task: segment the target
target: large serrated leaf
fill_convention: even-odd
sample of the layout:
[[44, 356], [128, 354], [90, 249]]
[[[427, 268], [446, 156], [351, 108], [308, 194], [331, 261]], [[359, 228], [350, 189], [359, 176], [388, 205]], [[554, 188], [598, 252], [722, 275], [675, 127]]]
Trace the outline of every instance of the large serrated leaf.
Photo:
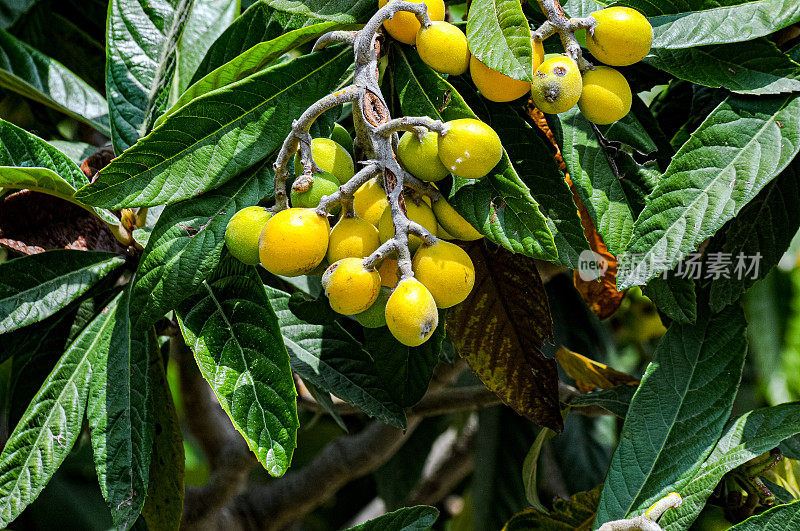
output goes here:
[[276, 65], [231, 85], [208, 94], [183, 107], [150, 134], [102, 170], [98, 180], [78, 191], [76, 197], [88, 203], [116, 208], [124, 206], [145, 206], [173, 202], [194, 197], [208, 190], [218, 187], [278, 149], [291, 129], [291, 123], [319, 98], [333, 91], [352, 60], [352, 51], [337, 46]]
[[648, 64], [665, 71], [680, 79], [714, 88], [724, 88], [736, 93], [747, 94], [775, 94], [800, 91], [800, 65], [781, 52], [773, 42], [763, 38], [741, 43], [703, 46], [681, 49], [655, 49], [653, 54], [645, 60]]
[[194, 0], [111, 0], [109, 4], [106, 31], [106, 88], [111, 124], [111, 138], [117, 155], [122, 153], [148, 132], [157, 116], [164, 110], [175, 71], [177, 47], [180, 36]]
[[48, 252], [25, 256], [0, 264], [0, 333], [5, 333], [42, 320], [54, 314], [84, 293], [114, 269], [126, 262], [123, 257], [109, 253], [92, 252], [69, 250], [54, 250]]
[[759, 515], [753, 516], [742, 522], [732, 527], [730, 531], [783, 531], [800, 528], [800, 500], [795, 502], [775, 507]]
[[69, 453], [81, 431], [91, 376], [104, 352], [109, 347], [117, 300], [99, 315], [81, 332], [67, 349], [25, 412], [6, 443], [0, 456], [0, 527], [6, 527], [36, 498]]
[[149, 372], [152, 357], [159, 355], [157, 338], [152, 327], [139, 329], [133, 328], [130, 304], [130, 283], [114, 309], [105, 311], [113, 314], [113, 325], [108, 332], [108, 343], [98, 357], [90, 382], [87, 412], [96, 472], [100, 488], [115, 525], [122, 529], [129, 529], [137, 520], [144, 504], [148, 488], [150, 463], [153, 446], [154, 429]]
[[[416, 347], [408, 347], [398, 342], [386, 327], [364, 329], [365, 341], [364, 347], [373, 356], [378, 373], [387, 391], [397, 404], [404, 407], [410, 406], [418, 402], [426, 392], [435, 368], [439, 361], [439, 355], [445, 334], [443, 326], [438, 326], [431, 336], [423, 345]], [[445, 323], [445, 311], [439, 311], [439, 323]]]
[[192, 81], [194, 83], [213, 71], [259, 43], [277, 38], [289, 30], [299, 29], [310, 25], [331, 22], [338, 24], [355, 24], [365, 22], [377, 7], [373, 0], [307, 0], [300, 2], [289, 0], [258, 0], [229, 26], [227, 30], [214, 42], [198, 68]]
[[133, 289], [131, 304], [136, 326], [141, 327], [151, 325], [186, 298], [194, 294], [219, 263], [224, 245], [224, 236], [227, 224], [236, 212], [257, 202], [272, 192], [273, 174], [268, 164], [264, 163], [220, 188], [209, 192], [199, 197], [174, 204], [165, 208], [148, 238], [147, 246], [140, 260]]
[[523, 81], [531, 81], [533, 74], [532, 47], [531, 32], [527, 19], [522, 10], [519, 0], [473, 0], [470, 5], [466, 31], [470, 52], [479, 60], [487, 66], [508, 76]]
[[579, 256], [582, 251], [590, 248], [584, 232], [572, 194], [563, 174], [556, 163], [551, 148], [547, 146], [538, 133], [508, 104], [490, 102], [479, 99], [477, 92], [462, 80], [456, 78], [452, 82], [470, 106], [481, 111], [486, 121], [492, 126], [499, 135], [510, 160], [519, 176], [530, 189], [531, 193], [545, 217], [558, 251], [557, 263], [572, 269], [577, 269]]
[[699, 514], [708, 498], [726, 473], [776, 447], [784, 440], [800, 432], [800, 404], [783, 404], [767, 408], [756, 409], [729, 421], [721, 437], [702, 467], [693, 474], [680, 479], [672, 489], [680, 493], [683, 500], [681, 506], [667, 512], [658, 523], [667, 531], [675, 531], [686, 529]]
[[348, 531], [429, 531], [438, 518], [439, 512], [435, 507], [427, 506], [413, 506], [411, 507], [405, 507], [378, 517], [353, 527], [348, 528]]
[[309, 324], [297, 318], [289, 309], [289, 294], [267, 286], [267, 292], [273, 309], [277, 313], [284, 341], [291, 357], [292, 369], [303, 378], [322, 390], [330, 393], [359, 408], [367, 414], [399, 428], [405, 428], [406, 421], [403, 409], [394, 402], [386, 391], [374, 365], [374, 361], [358, 342], [337, 323], [322, 325]]
[[648, 16], [654, 32], [653, 48], [687, 48], [705, 45], [747, 41], [767, 35], [800, 20], [800, 5], [794, 0], [757, 0], [734, 2], [706, 2], [699, 6], [676, 0], [665, 0], [655, 3], [648, 0], [626, 0], [625, 4], [635, 8]]
[[704, 239], [712, 235], [728, 221], [792, 160], [800, 148], [800, 95], [756, 98], [732, 96], [723, 101], [706, 119], [679, 150], [648, 200], [645, 208], [636, 221], [618, 277], [618, 290], [638, 285], [675, 266], [686, 254], [694, 251]]
[[695, 325], [672, 324], [659, 344], [628, 409], [619, 444], [614, 454], [598, 509], [596, 524], [641, 514], [653, 503], [672, 490], [672, 485], [685, 475], [698, 471], [718, 440], [728, 416], [741, 376], [746, 352], [745, 321], [740, 308], [731, 307], [714, 316], [700, 315]]
[[322, 35], [324, 33], [338, 27], [336, 23], [326, 22], [291, 31], [265, 42], [255, 45], [209, 73], [191, 85], [177, 100], [168, 111], [155, 122], [156, 127], [160, 125], [170, 116], [192, 100], [219, 88], [229, 85], [263, 69], [283, 54]]
[[59, 63], [5, 31], [0, 30], [0, 86], [52, 108], [93, 127], [98, 131], [106, 135], [110, 134], [108, 112], [108, 106], [104, 98], [83, 80]]
[[89, 183], [89, 180], [76, 163], [54, 146], [40, 138], [8, 122], [0, 120], [0, 188], [13, 189], [26, 189], [46, 193], [70, 201], [86, 208], [108, 224], [116, 225], [120, 222], [112, 213], [104, 209], [96, 209], [85, 205], [74, 199], [75, 190]]
[[[454, 187], [456, 191], [450, 200], [455, 209], [472, 225], [489, 239], [511, 251], [542, 259], [553, 260], [557, 258], [558, 251], [548, 224], [530, 190], [513, 168], [508, 155], [504, 152], [501, 162], [486, 176], [476, 181], [454, 178]], [[459, 93], [451, 84], [422, 62], [415, 52], [395, 47], [396, 61], [393, 74], [403, 113], [410, 116], [418, 115], [447, 120], [476, 117]]]
[[560, 116], [563, 134], [562, 153], [572, 180], [580, 198], [593, 220], [598, 232], [602, 237], [610, 252], [615, 255], [622, 251], [629, 239], [634, 223], [634, 214], [620, 180], [614, 173], [591, 125], [576, 107]]
[[194, 296], [184, 301], [177, 312], [187, 344], [194, 353], [203, 376], [210, 384], [222, 407], [265, 469], [273, 476], [282, 476], [290, 466], [292, 454], [296, 446], [296, 434], [299, 424], [296, 407], [296, 393], [287, 351], [282, 339], [278, 320], [256, 271], [228, 256]]
[[751, 286], [760, 278], [764, 277], [782, 258], [800, 227], [800, 206], [797, 199], [800, 195], [800, 159], [795, 159], [784, 171], [763, 188], [755, 198], [746, 205], [725, 229], [719, 242], [712, 242], [706, 253], [720, 252], [729, 256], [734, 268], [740, 256], [749, 257], [759, 257], [757, 269], [749, 273], [742, 271], [715, 279], [711, 282], [710, 302], [711, 308], [716, 311], [734, 302]]
[[197, 0], [192, 3], [191, 10], [184, 25], [177, 50], [177, 62], [173, 90], [173, 94], [181, 94], [190, 84], [195, 72], [205, 56], [210, 47], [227, 28], [239, 14], [241, 0]]
[[533, 259], [510, 253], [502, 248], [492, 251], [486, 249], [483, 241], [471, 243], [467, 250], [475, 266], [475, 286], [465, 301], [448, 312], [447, 331], [457, 350], [487, 387], [498, 395], [504, 403], [529, 420], [560, 432], [563, 426], [557, 392], [558, 382], [556, 362], [542, 354], [541, 347], [546, 340], [552, 341], [552, 322], [546, 293]]

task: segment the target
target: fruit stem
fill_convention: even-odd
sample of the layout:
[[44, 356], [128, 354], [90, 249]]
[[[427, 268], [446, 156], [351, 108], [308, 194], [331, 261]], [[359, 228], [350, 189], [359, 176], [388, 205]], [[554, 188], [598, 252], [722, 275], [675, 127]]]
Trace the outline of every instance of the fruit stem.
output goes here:
[[648, 509], [645, 514], [633, 518], [617, 520], [605, 523], [597, 531], [625, 531], [629, 530], [656, 531], [661, 531], [662, 527], [657, 522], [660, 517], [669, 509], [679, 507], [683, 501], [682, 497], [676, 492], [672, 492], [659, 500]]
[[441, 135], [445, 135], [447, 130], [447, 126], [439, 120], [435, 120], [428, 117], [406, 117], [396, 118], [375, 128], [375, 133], [381, 136], [388, 137], [400, 131], [410, 131], [415, 133], [420, 141], [427, 131], [437, 132]]
[[597, 23], [593, 17], [577, 18], [568, 18], [558, 0], [538, 0], [542, 10], [548, 19], [532, 33], [534, 40], [544, 40], [557, 32], [564, 47], [566, 54], [576, 62], [581, 72], [594, 69], [593, 65], [583, 57], [582, 50], [575, 36], [575, 31], [586, 29], [591, 35]]
[[321, 215], [327, 214], [332, 208], [338, 204], [342, 205], [346, 214], [351, 213], [353, 208], [353, 196], [356, 190], [370, 179], [379, 173], [382, 168], [376, 161], [365, 161], [365, 166], [344, 184], [339, 187], [338, 191], [330, 195], [323, 196], [316, 210]]

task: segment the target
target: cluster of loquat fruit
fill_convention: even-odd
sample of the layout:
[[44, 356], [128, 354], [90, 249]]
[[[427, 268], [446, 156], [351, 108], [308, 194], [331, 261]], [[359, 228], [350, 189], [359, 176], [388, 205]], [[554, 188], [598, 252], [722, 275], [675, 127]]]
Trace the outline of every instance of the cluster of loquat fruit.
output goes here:
[[[412, 257], [413, 276], [400, 278], [397, 256], [387, 256], [367, 266], [369, 256], [396, 234], [386, 190], [377, 176], [366, 182], [353, 194], [353, 212], [332, 211], [338, 218], [331, 229], [331, 217], [316, 210], [322, 200], [354, 176], [354, 163], [348, 148], [352, 150], [352, 139], [347, 131], [337, 123], [330, 138], [314, 138], [311, 143], [312, 158], [321, 171], [314, 174], [312, 185], [304, 192], [291, 191], [291, 208], [276, 213], [259, 206], [248, 207], [236, 213], [227, 226], [225, 237], [227, 247], [233, 256], [246, 264], [261, 265], [271, 273], [284, 276], [322, 275], [322, 283], [332, 309], [343, 315], [352, 315], [365, 327], [387, 326], [397, 340], [408, 346], [417, 346], [429, 339], [438, 324], [438, 308], [447, 308], [463, 302], [474, 286], [475, 273], [472, 261], [462, 248], [445, 240], [452, 239], [467, 241], [483, 238], [442, 196], [432, 198], [404, 190], [406, 216], [436, 237], [435, 243], [429, 245], [417, 235], [409, 235], [408, 247]], [[397, 156], [407, 171], [426, 182], [435, 182], [452, 173], [464, 178], [481, 178], [502, 159], [502, 147], [498, 135], [485, 123], [472, 119], [459, 119], [446, 123], [443, 134], [428, 132], [421, 136], [407, 131], [398, 142]], [[300, 175], [303, 170], [298, 156], [295, 160], [295, 174]]]
[[[629, 112], [632, 102], [632, 94], [628, 82], [620, 72], [610, 66], [597, 66], [582, 73], [574, 60], [566, 55], [545, 56], [542, 40], [533, 39], [533, 82], [520, 81], [490, 68], [470, 53], [466, 36], [457, 26], [443, 21], [445, 9], [443, 0], [407, 0], [416, 3], [424, 1], [432, 24], [424, 29], [411, 12], [399, 12], [391, 19], [384, 22], [384, 27], [393, 38], [404, 43], [415, 45], [422, 60], [437, 72], [452, 75], [461, 75], [469, 71], [473, 82], [483, 97], [496, 102], [506, 102], [518, 99], [530, 92], [534, 104], [542, 111], [549, 114], [563, 113], [578, 105], [583, 115], [591, 122], [601, 125], [610, 124], [622, 118]], [[586, 34], [586, 45], [594, 57], [607, 65], [616, 66], [628, 66], [641, 60], [649, 53], [653, 36], [652, 27], [645, 17], [634, 9], [616, 6], [600, 10], [591, 14], [598, 24]], [[380, 0], [380, 6], [386, 5], [387, 0]]]

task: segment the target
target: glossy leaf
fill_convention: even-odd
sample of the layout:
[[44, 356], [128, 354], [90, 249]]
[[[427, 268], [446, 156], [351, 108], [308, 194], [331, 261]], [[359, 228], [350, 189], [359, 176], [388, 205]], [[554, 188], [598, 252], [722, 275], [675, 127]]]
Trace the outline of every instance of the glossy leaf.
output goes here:
[[255, 204], [272, 190], [273, 173], [265, 163], [221, 187], [196, 198], [174, 204], [165, 208], [148, 238], [147, 246], [141, 257], [132, 293], [132, 314], [138, 327], [151, 325], [186, 298], [194, 294], [219, 263], [223, 251], [225, 230], [228, 222], [238, 210]]
[[297, 374], [317, 387], [359, 408], [367, 414], [396, 427], [405, 428], [406, 424], [404, 410], [395, 403], [385, 389], [369, 353], [337, 323], [326, 325], [313, 325], [298, 319], [289, 309], [289, 294], [268, 286], [266, 288], [272, 307], [278, 315], [282, 336], [290, 355], [292, 368]]
[[290, 130], [292, 121], [320, 97], [329, 93], [336, 87], [342, 74], [352, 62], [352, 52], [337, 46], [276, 65], [235, 84], [206, 95], [183, 107], [140, 142], [106, 167], [95, 182], [79, 191], [76, 197], [88, 203], [113, 208], [124, 206], [143, 206], [174, 202], [193, 197], [223, 184], [278, 149]]
[[782, 258], [800, 227], [800, 207], [796, 199], [800, 196], [800, 159], [796, 159], [781, 174], [764, 187], [754, 199], [747, 204], [725, 229], [720, 239], [722, 244], [710, 244], [708, 253], [718, 252], [729, 253], [732, 263], [736, 265], [738, 256], [759, 257], [757, 270], [750, 272], [743, 270], [738, 273], [731, 271], [729, 278], [721, 277], [712, 281], [711, 286], [710, 302], [712, 309], [717, 310], [736, 301], [758, 279], [766, 275]]
[[769, 510], [759, 515], [753, 516], [731, 528], [734, 531], [782, 531], [797, 528], [800, 524], [800, 500], [789, 504], [780, 505]]
[[518, 0], [475, 0], [470, 3], [466, 32], [470, 51], [475, 57], [487, 66], [508, 76], [523, 81], [531, 81], [533, 76], [531, 30]]
[[22, 257], [0, 264], [0, 333], [6, 333], [42, 320], [54, 314], [79, 297], [113, 270], [125, 262], [124, 258], [110, 253], [91, 252], [70, 250], [55, 250]]
[[439, 311], [439, 325], [429, 339], [420, 347], [408, 347], [400, 343], [394, 338], [386, 327], [372, 329], [364, 328], [365, 348], [374, 358], [377, 371], [387, 391], [397, 404], [404, 407], [410, 406], [418, 402], [426, 392], [435, 368], [439, 362], [439, 355], [445, 333], [443, 324], [445, 320], [445, 311]]
[[542, 355], [541, 348], [546, 340], [552, 342], [552, 325], [547, 297], [534, 261], [526, 257], [512, 254], [502, 248], [492, 251], [486, 249], [483, 241], [471, 243], [467, 251], [474, 265], [476, 273], [475, 286], [465, 301], [448, 312], [447, 329], [456, 349], [486, 386], [498, 395], [504, 403], [526, 418], [556, 431], [562, 431], [562, 420], [557, 392], [558, 380], [555, 361]]
[[620, 180], [615, 174], [608, 162], [607, 156], [600, 144], [590, 124], [583, 116], [576, 107], [560, 116], [563, 134], [563, 139], [561, 147], [564, 160], [579, 197], [586, 208], [598, 232], [611, 253], [616, 255], [623, 249], [630, 237], [634, 222], [634, 215]]
[[666, 279], [660, 276], [649, 281], [643, 289], [643, 294], [650, 298], [657, 308], [672, 320], [681, 323], [694, 323], [697, 316], [697, 298], [694, 279], [688, 278], [684, 279], [669, 273]]
[[151, 362], [149, 375], [152, 392], [154, 435], [153, 450], [151, 454], [150, 470], [146, 500], [142, 511], [142, 515], [149, 529], [170, 530], [178, 530], [180, 526], [185, 490], [184, 480], [185, 466], [184, 442], [181, 425], [167, 380], [161, 356], [154, 356]]
[[177, 50], [177, 61], [173, 91], [176, 95], [183, 93], [190, 84], [194, 74], [210, 47], [215, 41], [227, 28], [239, 14], [240, 0], [198, 0], [192, 2], [191, 9], [182, 31]]
[[5, 31], [0, 30], [0, 86], [52, 108], [93, 127], [102, 134], [110, 134], [108, 106], [104, 98], [83, 80], [59, 63]]
[[509, 158], [521, 180], [530, 188], [530, 192], [545, 217], [558, 251], [557, 263], [575, 270], [578, 266], [580, 252], [590, 248], [584, 233], [572, 194], [563, 174], [557, 165], [550, 147], [545, 144], [540, 135], [507, 104], [495, 103], [484, 100], [463, 79], [453, 78], [453, 84], [471, 107], [482, 111], [481, 119], [490, 124], [500, 137]]
[[115, 325], [115, 303], [99, 315], [81, 332], [67, 349], [25, 412], [0, 453], [0, 526], [7, 527], [39, 494], [71, 450], [81, 431], [92, 372], [102, 363], [101, 358], [110, 344], [112, 330]]
[[679, 49], [656, 49], [651, 57], [647, 58], [646, 62], [679, 78], [698, 84], [714, 88], [724, 88], [736, 93], [747, 94], [776, 94], [796, 91], [800, 90], [800, 65], [781, 52], [774, 43], [763, 38], [742, 43], [723, 45], [713, 45]]
[[296, 393], [287, 351], [282, 340], [279, 322], [254, 268], [244, 265], [228, 255], [211, 277], [204, 282], [196, 295], [184, 301], [177, 312], [187, 344], [194, 353], [203, 376], [210, 384], [222, 407], [264, 468], [273, 476], [282, 476], [290, 466], [292, 454], [296, 446], [296, 433], [299, 426], [296, 405]]
[[429, 531], [438, 518], [439, 512], [436, 508], [428, 506], [413, 506], [411, 507], [405, 507], [378, 517], [353, 527], [348, 528], [348, 531]]
[[181, 95], [168, 111], [155, 122], [156, 127], [160, 125], [171, 115], [192, 100], [219, 88], [229, 85], [261, 70], [268, 66], [283, 54], [337, 27], [336, 23], [326, 22], [291, 31], [265, 42], [260, 43], [248, 49], [195, 82], [185, 91]]
[[111, 121], [111, 137], [116, 153], [120, 154], [148, 132], [156, 118], [165, 108], [175, 69], [178, 42], [194, 0], [110, 0], [106, 31], [106, 90]]
[[699, 470], [723, 431], [741, 376], [746, 350], [745, 321], [740, 309], [731, 307], [714, 316], [700, 315], [695, 325], [672, 324], [658, 345], [627, 413], [619, 444], [614, 454], [598, 509], [596, 524], [641, 514], [653, 503], [673, 490], [672, 485], [685, 475]]
[[726, 473], [779, 445], [783, 440], [800, 433], [800, 404], [783, 404], [776, 406], [752, 410], [728, 422], [722, 436], [701, 468], [694, 473], [679, 479], [674, 485], [673, 490], [680, 492], [683, 499], [682, 505], [665, 513], [659, 523], [667, 531], [675, 531], [687, 528], [704, 507], [706, 501]]
[[192, 82], [196, 82], [214, 70], [232, 60], [244, 52], [262, 42], [275, 39], [290, 30], [328, 22], [339, 24], [355, 24], [365, 22], [374, 12], [377, 6], [374, 2], [366, 0], [307, 0], [303, 2], [288, 0], [259, 0], [232, 23], [210, 48], [196, 72]]
[[626, 252], [628, 256], [619, 272], [618, 287], [622, 289], [643, 283], [674, 266], [687, 254], [694, 251], [704, 239], [712, 235], [728, 221], [792, 160], [800, 148], [800, 96], [754, 98], [730, 97], [721, 103], [699, 127], [677, 153], [636, 222]]
[[646, 0], [628, 0], [626, 4], [638, 9], [648, 16], [654, 32], [653, 48], [687, 48], [705, 45], [747, 41], [767, 35], [792, 24], [800, 20], [800, 7], [795, 0], [757, 0], [726, 5], [710, 2], [707, 9], [687, 10], [675, 0], [669, 0], [655, 4]]
[[[513, 168], [506, 153], [500, 163], [486, 176], [476, 181], [456, 179], [453, 187], [458, 190], [450, 197], [451, 204], [469, 223], [492, 241], [514, 252], [537, 258], [552, 260], [558, 257], [558, 251], [546, 220], [530, 190]], [[416, 53], [396, 48], [396, 58], [394, 80], [400, 100], [403, 114], [411, 116], [420, 115], [447, 120], [476, 117], [453, 86], [422, 62]]]
[[152, 392], [148, 375], [151, 359], [159, 355], [157, 339], [152, 328], [135, 329], [131, 324], [130, 283], [115, 308], [104, 310], [113, 314], [113, 325], [109, 331], [106, 348], [99, 354], [97, 366], [91, 375], [87, 412], [96, 472], [101, 491], [117, 527], [126, 529], [131, 527], [138, 518], [146, 498], [154, 433], [153, 414], [151, 399]]

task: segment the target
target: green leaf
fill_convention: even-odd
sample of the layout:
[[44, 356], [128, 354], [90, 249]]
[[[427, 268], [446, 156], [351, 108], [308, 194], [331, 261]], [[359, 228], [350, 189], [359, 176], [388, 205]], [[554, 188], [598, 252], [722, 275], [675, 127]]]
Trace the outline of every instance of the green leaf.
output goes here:
[[0, 28], [5, 29], [11, 26], [35, 4], [37, 0], [8, 0], [0, 3]]
[[551, 149], [542, 139], [541, 135], [522, 119], [510, 105], [482, 100], [475, 90], [460, 78], [453, 78], [454, 85], [470, 106], [484, 113], [483, 119], [493, 127], [500, 137], [509, 158], [521, 179], [530, 189], [531, 194], [545, 217], [558, 251], [557, 263], [572, 269], [578, 269], [579, 253], [590, 248], [582, 227], [572, 193], [555, 161]]
[[121, 154], [149, 131], [156, 118], [165, 108], [175, 70], [178, 41], [193, 4], [193, 0], [111, 0], [109, 4], [106, 31], [106, 90], [111, 121], [111, 137], [116, 153]]
[[177, 51], [177, 62], [173, 92], [180, 95], [189, 86], [195, 72], [212, 44], [227, 28], [239, 14], [240, 0], [200, 0], [192, 2], [191, 10], [183, 28]]
[[[419, 347], [408, 347], [400, 343], [392, 336], [387, 327], [364, 329], [366, 350], [373, 356], [378, 373], [388, 393], [397, 404], [404, 407], [410, 406], [418, 402], [426, 392], [435, 368], [439, 361], [439, 355], [445, 333], [444, 326], [438, 326], [428, 341]], [[445, 311], [439, 311], [439, 323], [445, 323]]]
[[156, 128], [162, 124], [166, 119], [192, 100], [219, 88], [224, 87], [249, 76], [265, 68], [285, 53], [320, 36], [326, 32], [338, 27], [337, 23], [325, 22], [288, 32], [274, 39], [255, 45], [209, 73], [191, 85], [178, 99], [167, 112], [160, 117], [155, 123]]
[[374, 2], [366, 0], [307, 0], [300, 2], [289, 0], [261, 0], [256, 2], [231, 24], [228, 28], [212, 45], [195, 74], [192, 84], [208, 74], [259, 43], [275, 39], [290, 30], [327, 22], [333, 22], [339, 24], [355, 24], [365, 22], [374, 12], [377, 6]]
[[[505, 152], [502, 160], [488, 175], [476, 181], [454, 178], [454, 192], [450, 199], [451, 204], [466, 220], [490, 240], [512, 251], [536, 258], [551, 260], [557, 259], [558, 251], [548, 224], [530, 190], [514, 169]], [[423, 63], [416, 53], [399, 47], [395, 47], [396, 58], [394, 72], [394, 81], [404, 115], [420, 115], [445, 120], [476, 117], [459, 93], [451, 84]]]
[[435, 507], [421, 505], [419, 506], [405, 507], [378, 517], [358, 525], [349, 528], [348, 531], [429, 531], [439, 516], [439, 512]]
[[98, 359], [90, 381], [87, 414], [98, 481], [115, 525], [119, 528], [128, 529], [136, 522], [144, 504], [148, 488], [150, 463], [153, 446], [154, 429], [151, 390], [148, 375], [151, 359], [159, 355], [157, 339], [152, 328], [135, 329], [131, 326], [130, 283], [115, 308], [104, 311], [113, 315], [113, 325], [107, 332], [107, 342]]
[[109, 308], [94, 319], [67, 349], [27, 409], [6, 443], [0, 456], [0, 526], [5, 528], [36, 498], [69, 453], [81, 431], [91, 375], [110, 343], [111, 331], [115, 324], [114, 302]]
[[403, 409], [392, 401], [377, 373], [373, 360], [360, 344], [337, 323], [326, 325], [313, 325], [300, 320], [289, 310], [289, 294], [267, 286], [266, 289], [273, 309], [277, 313], [284, 341], [291, 357], [292, 369], [304, 379], [309, 381], [318, 388], [335, 396], [359, 408], [367, 414], [396, 427], [405, 428], [406, 422]]
[[47, 143], [54, 147], [77, 165], [79, 165], [87, 158], [99, 151], [98, 147], [83, 142], [59, 140], [48, 140]]
[[794, 529], [800, 526], [800, 500], [789, 504], [780, 505], [769, 510], [761, 514], [753, 516], [731, 528], [732, 531], [784, 531], [790, 529]]
[[634, 215], [620, 180], [609, 165], [607, 155], [599, 143], [590, 123], [585, 119], [578, 109], [574, 108], [560, 116], [563, 134], [562, 153], [572, 180], [599, 233], [611, 252], [616, 255], [623, 250], [630, 237], [634, 223]]
[[475, 0], [470, 4], [466, 30], [470, 51], [479, 60], [487, 66], [508, 76], [523, 81], [532, 81], [533, 71], [531, 30], [518, 0]]
[[694, 279], [678, 277], [674, 273], [669, 273], [666, 279], [660, 276], [649, 281], [643, 289], [643, 294], [650, 298], [657, 308], [672, 320], [681, 323], [695, 323], [697, 315], [697, 298]]
[[702, 241], [712, 235], [728, 221], [792, 160], [800, 148], [800, 95], [779, 97], [748, 98], [731, 96], [721, 103], [698, 128], [676, 154], [635, 224], [618, 277], [618, 288], [622, 289], [641, 284], [676, 265], [685, 255], [696, 250]]
[[534, 531], [538, 530], [553, 531], [587, 531], [592, 529], [591, 524], [594, 518], [602, 487], [602, 484], [589, 491], [578, 492], [566, 500], [558, 498], [553, 501], [553, 511], [540, 511], [536, 509], [527, 509], [515, 515], [507, 522], [502, 531]]
[[680, 79], [714, 88], [724, 88], [740, 94], [773, 94], [800, 91], [800, 65], [779, 50], [775, 44], [763, 37], [744, 43], [702, 46], [682, 49], [655, 49], [653, 54], [645, 60], [648, 64], [665, 71]]
[[161, 356], [154, 356], [151, 362], [149, 375], [152, 392], [152, 399], [154, 415], [153, 421], [155, 434], [151, 458], [146, 501], [141, 513], [149, 529], [158, 530], [178, 530], [181, 522], [185, 489], [184, 481], [185, 465], [185, 458], [181, 425], [167, 380]]
[[537, 478], [538, 464], [540, 455], [544, 444], [554, 436], [555, 432], [548, 428], [542, 428], [537, 435], [536, 439], [532, 445], [525, 458], [522, 468], [522, 476], [527, 502], [534, 508], [545, 512], [547, 511], [539, 499]]
[[110, 134], [107, 102], [101, 95], [78, 76], [53, 59], [43, 54], [5, 31], [0, 30], [0, 86], [54, 109], [91, 126], [104, 135]]
[[627, 413], [629, 406], [637, 387], [632, 385], [620, 385], [606, 389], [602, 389], [579, 395], [573, 398], [569, 403], [569, 407], [599, 407], [606, 410], [618, 417], [624, 419]]
[[319, 98], [333, 91], [353, 59], [351, 50], [337, 46], [276, 65], [232, 85], [210, 93], [184, 106], [145, 138], [106, 167], [94, 183], [78, 191], [77, 197], [90, 204], [120, 206], [146, 206], [173, 202], [193, 197], [223, 184], [278, 149], [291, 129], [291, 122]]
[[739, 466], [779, 445], [784, 440], [800, 432], [800, 404], [794, 403], [752, 410], [728, 422], [722, 436], [700, 469], [678, 480], [671, 489], [680, 493], [683, 499], [681, 506], [666, 513], [658, 523], [667, 531], [676, 531], [685, 529], [697, 518], [705, 503], [725, 474]]
[[124, 258], [114, 254], [71, 250], [54, 250], [47, 252], [25, 256], [0, 264], [0, 333], [5, 333], [42, 320], [54, 314], [79, 297], [113, 270], [125, 262]]
[[194, 296], [183, 302], [177, 312], [183, 333], [196, 358], [201, 372], [211, 386], [222, 407], [265, 469], [273, 476], [282, 476], [290, 466], [292, 454], [296, 446], [296, 433], [299, 426], [296, 405], [296, 393], [287, 351], [282, 340], [278, 320], [255, 269], [247, 266], [228, 256]]
[[648, 16], [654, 32], [653, 48], [688, 48], [702, 45], [749, 41], [758, 37], [765, 36], [800, 20], [800, 7], [795, 0], [760, 0], [736, 2], [732, 5], [721, 5], [715, 2], [709, 2], [706, 9], [690, 10], [685, 8], [685, 3], [669, 0], [657, 4], [644, 0], [629, 0], [625, 3], [639, 10]]
[[147, 246], [142, 254], [133, 287], [131, 304], [136, 325], [140, 328], [151, 325], [186, 298], [192, 296], [217, 266], [223, 251], [226, 226], [235, 213], [245, 207], [253, 205], [272, 191], [273, 174], [268, 164], [264, 163], [218, 189], [208, 192], [199, 197], [174, 204], [165, 208], [148, 239]]
[[710, 304], [712, 309], [716, 311], [738, 300], [741, 295], [760, 278], [764, 277], [782, 258], [800, 227], [800, 211], [797, 200], [800, 195], [800, 159], [796, 159], [793, 163], [763, 188], [755, 198], [746, 205], [724, 230], [719, 241], [713, 241], [707, 250], [707, 257], [716, 252], [726, 253], [730, 257], [734, 268], [738, 257], [752, 257], [759, 256], [758, 269], [749, 274], [745, 271], [736, 272], [732, 271], [728, 278], [722, 277], [713, 280], [711, 284]]
[[700, 315], [695, 325], [672, 324], [658, 346], [630, 405], [618, 446], [614, 454], [599, 506], [595, 525], [640, 514], [671, 490], [671, 486], [683, 476], [699, 470], [719, 438], [730, 411], [741, 376], [746, 352], [745, 321], [740, 309], [731, 307], [714, 316]]

